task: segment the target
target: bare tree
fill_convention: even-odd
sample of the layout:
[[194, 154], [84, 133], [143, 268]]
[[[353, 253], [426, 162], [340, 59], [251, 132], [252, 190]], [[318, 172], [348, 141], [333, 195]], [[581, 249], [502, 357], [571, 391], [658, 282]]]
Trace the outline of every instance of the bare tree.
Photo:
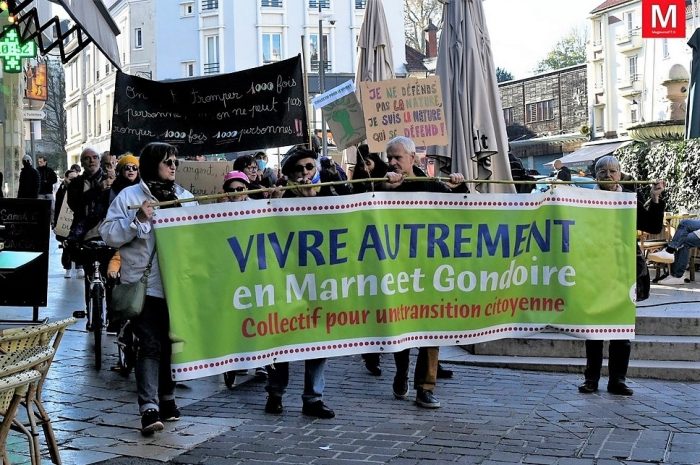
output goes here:
[[431, 21], [438, 29], [438, 36], [442, 27], [442, 17], [443, 3], [438, 0], [404, 0], [404, 10], [405, 32], [406, 44], [415, 49], [425, 53], [425, 30]]
[[42, 123], [42, 135], [44, 150], [50, 165], [61, 172], [67, 169], [67, 157], [65, 149], [67, 139], [66, 116], [64, 105], [66, 96], [65, 91], [65, 87], [64, 70], [59, 60], [49, 59], [47, 62], [47, 100], [45, 104], [44, 109], [46, 116]]

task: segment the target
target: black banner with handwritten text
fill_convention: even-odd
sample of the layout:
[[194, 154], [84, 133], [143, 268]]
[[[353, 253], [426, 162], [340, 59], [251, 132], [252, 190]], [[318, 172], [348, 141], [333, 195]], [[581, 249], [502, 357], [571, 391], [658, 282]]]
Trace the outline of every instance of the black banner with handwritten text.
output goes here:
[[211, 154], [299, 144], [308, 141], [307, 121], [301, 64], [301, 57], [297, 57], [268, 65], [243, 71], [210, 77], [170, 82], [157, 82], [118, 72], [115, 89], [110, 152], [117, 155], [129, 151], [136, 154], [149, 142], [166, 142], [177, 146], [181, 155]]

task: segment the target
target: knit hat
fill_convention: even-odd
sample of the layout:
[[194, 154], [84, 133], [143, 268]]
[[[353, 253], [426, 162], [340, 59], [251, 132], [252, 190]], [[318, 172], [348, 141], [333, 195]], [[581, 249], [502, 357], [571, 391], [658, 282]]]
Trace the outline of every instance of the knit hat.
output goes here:
[[283, 174], [287, 176], [291, 176], [294, 170], [294, 166], [298, 160], [305, 158], [310, 158], [315, 160], [318, 158], [318, 154], [311, 150], [303, 146], [297, 146], [290, 149], [281, 161], [282, 169]]
[[131, 154], [126, 154], [120, 158], [117, 164], [116, 170], [119, 172], [128, 164], [132, 164], [136, 166], [137, 168], [139, 165], [139, 159], [133, 155]]
[[242, 182], [247, 185], [249, 185], [249, 179], [246, 174], [240, 171], [230, 171], [225, 175], [224, 180], [224, 186], [230, 181], [236, 180]]
[[30, 155], [25, 154], [22, 159], [23, 162], [29, 162], [30, 164], [32, 163], [32, 159]]

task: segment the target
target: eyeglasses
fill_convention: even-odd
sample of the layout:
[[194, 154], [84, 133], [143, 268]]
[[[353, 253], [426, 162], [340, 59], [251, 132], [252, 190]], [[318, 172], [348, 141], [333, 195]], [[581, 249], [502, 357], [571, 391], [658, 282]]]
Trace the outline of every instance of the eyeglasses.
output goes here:
[[615, 169], [600, 169], [596, 171], [596, 175], [601, 176], [607, 175], [610, 174], [615, 174], [619, 172], [619, 170]]
[[175, 167], [175, 168], [179, 167], [179, 160], [170, 158], [162, 162], [171, 168]]
[[236, 187], [229, 187], [224, 191], [228, 193], [233, 192], [243, 192], [247, 190], [247, 188], [243, 186], [240, 186]]
[[124, 171], [131, 172], [136, 172], [138, 171], [138, 167], [134, 165], [127, 165], [124, 167]]
[[259, 170], [258, 169], [258, 167], [256, 163], [255, 165], [253, 165], [245, 167], [246, 170], [255, 171]]
[[313, 171], [316, 167], [316, 165], [312, 163], [305, 163], [307, 164], [299, 165], [295, 165], [294, 168], [294, 172], [303, 172], [304, 170], [309, 171]]
[[96, 160], [100, 157], [97, 155], [88, 155], [81, 158], [82, 163], [83, 162], [85, 162], [93, 160]]

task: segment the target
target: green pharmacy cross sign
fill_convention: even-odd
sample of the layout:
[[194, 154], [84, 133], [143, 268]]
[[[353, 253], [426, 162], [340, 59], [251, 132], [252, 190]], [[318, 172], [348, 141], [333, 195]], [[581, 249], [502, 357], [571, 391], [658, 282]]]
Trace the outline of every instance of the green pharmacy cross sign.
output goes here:
[[3, 62], [3, 71], [9, 73], [18, 73], [22, 71], [21, 62], [21, 58], [33, 58], [37, 56], [37, 48], [35, 42], [30, 40], [23, 44], [19, 40], [18, 34], [16, 28], [12, 28], [0, 41], [0, 56]]

